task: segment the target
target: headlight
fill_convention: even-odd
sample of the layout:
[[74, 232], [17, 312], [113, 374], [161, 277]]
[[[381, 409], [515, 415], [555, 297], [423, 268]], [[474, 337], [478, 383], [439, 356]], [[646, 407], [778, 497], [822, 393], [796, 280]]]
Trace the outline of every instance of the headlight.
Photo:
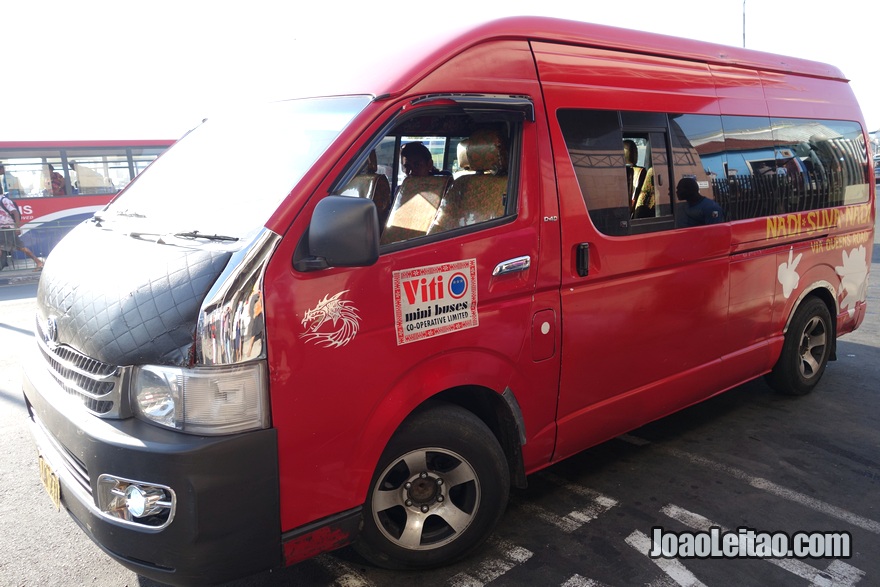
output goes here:
[[192, 434], [211, 435], [229, 434], [269, 427], [266, 365], [263, 361], [232, 366], [217, 366], [186, 369], [162, 366], [143, 366], [136, 369], [132, 384], [132, 403], [138, 417], [153, 423]]

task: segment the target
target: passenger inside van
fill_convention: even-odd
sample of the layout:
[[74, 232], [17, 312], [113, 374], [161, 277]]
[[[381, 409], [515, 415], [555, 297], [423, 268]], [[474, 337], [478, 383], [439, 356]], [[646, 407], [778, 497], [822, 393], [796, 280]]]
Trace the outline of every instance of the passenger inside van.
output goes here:
[[702, 195], [699, 190], [699, 183], [692, 177], [683, 177], [676, 186], [677, 199], [687, 202], [683, 215], [677, 222], [677, 227], [689, 227], [720, 223], [724, 222], [723, 210], [716, 202]]
[[413, 176], [418, 177], [423, 177], [441, 174], [440, 170], [435, 168], [430, 150], [422, 142], [411, 142], [404, 145], [401, 149], [400, 160], [401, 158], [401, 166], [404, 170], [407, 177]]
[[645, 168], [638, 166], [638, 148], [634, 140], [626, 139], [623, 142], [625, 165], [626, 163], [627, 183], [629, 192], [630, 212], [634, 214], [637, 199], [641, 191], [646, 174]]

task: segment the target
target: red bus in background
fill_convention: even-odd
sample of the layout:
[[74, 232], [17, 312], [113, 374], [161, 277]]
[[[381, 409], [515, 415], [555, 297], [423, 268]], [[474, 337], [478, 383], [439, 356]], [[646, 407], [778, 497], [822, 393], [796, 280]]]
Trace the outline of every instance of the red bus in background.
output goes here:
[[22, 215], [21, 239], [36, 255], [45, 257], [71, 228], [88, 218], [108, 204], [117, 193], [173, 143], [173, 140], [95, 140], [91, 141], [32, 141], [0, 142], [0, 156], [5, 172], [0, 178], [0, 187], [5, 195], [17, 203]]

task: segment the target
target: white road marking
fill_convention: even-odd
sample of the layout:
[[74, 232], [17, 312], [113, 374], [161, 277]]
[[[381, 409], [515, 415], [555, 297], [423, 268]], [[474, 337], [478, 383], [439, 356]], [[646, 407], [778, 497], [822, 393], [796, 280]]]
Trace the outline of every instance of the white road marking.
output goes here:
[[562, 516], [557, 515], [538, 505], [527, 502], [518, 502], [518, 507], [546, 522], [554, 525], [565, 533], [571, 533], [588, 523], [618, 504], [616, 500], [583, 486], [579, 485], [552, 473], [543, 472], [538, 474], [542, 478], [572, 493], [591, 500], [591, 504]]
[[490, 540], [494, 547], [502, 551], [500, 557], [487, 558], [483, 560], [473, 569], [468, 572], [458, 573], [449, 580], [448, 584], [453, 587], [482, 587], [486, 584], [497, 579], [516, 566], [525, 562], [534, 555], [531, 551], [500, 539]]
[[[811, 587], [850, 587], [858, 583], [866, 573], [840, 560], [833, 560], [823, 572], [797, 559], [780, 559], [768, 558], [763, 560], [777, 566], [806, 580], [811, 581]], [[661, 507], [661, 512], [673, 519], [695, 530], [707, 531], [714, 526], [719, 528], [723, 531], [729, 531], [729, 529], [703, 516], [671, 504]]]
[[[776, 484], [766, 479], [753, 476], [739, 469], [713, 461], [710, 459], [681, 450], [659, 445], [651, 445], [656, 449], [671, 455], [741, 480], [756, 488], [795, 503], [869, 531], [875, 534], [880, 534], [880, 522], [875, 521], [858, 515], [822, 501]], [[643, 446], [651, 442], [629, 435], [621, 435], [618, 439], [636, 445]]]
[[[676, 559], [671, 559], [655, 558], [657, 559], [649, 559], [654, 563], [678, 585], [682, 587], [706, 587], [704, 583], [700, 582], [681, 562]], [[651, 547], [651, 539], [646, 535], [639, 531], [634, 531], [624, 540], [631, 546], [641, 554], [647, 557]]]
[[606, 587], [606, 585], [600, 582], [591, 579], [585, 578], [577, 574], [575, 574], [559, 587]]

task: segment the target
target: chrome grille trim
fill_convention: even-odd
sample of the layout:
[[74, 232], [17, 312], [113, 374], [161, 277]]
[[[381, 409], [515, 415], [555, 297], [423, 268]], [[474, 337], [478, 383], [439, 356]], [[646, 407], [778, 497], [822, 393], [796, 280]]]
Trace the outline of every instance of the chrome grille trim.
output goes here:
[[101, 418], [123, 418], [131, 415], [124, 391], [127, 389], [127, 368], [107, 364], [87, 356], [66, 345], [54, 345], [49, 343], [41, 323], [37, 320], [36, 330], [38, 346], [49, 373], [64, 392], [80, 401], [86, 410]]

